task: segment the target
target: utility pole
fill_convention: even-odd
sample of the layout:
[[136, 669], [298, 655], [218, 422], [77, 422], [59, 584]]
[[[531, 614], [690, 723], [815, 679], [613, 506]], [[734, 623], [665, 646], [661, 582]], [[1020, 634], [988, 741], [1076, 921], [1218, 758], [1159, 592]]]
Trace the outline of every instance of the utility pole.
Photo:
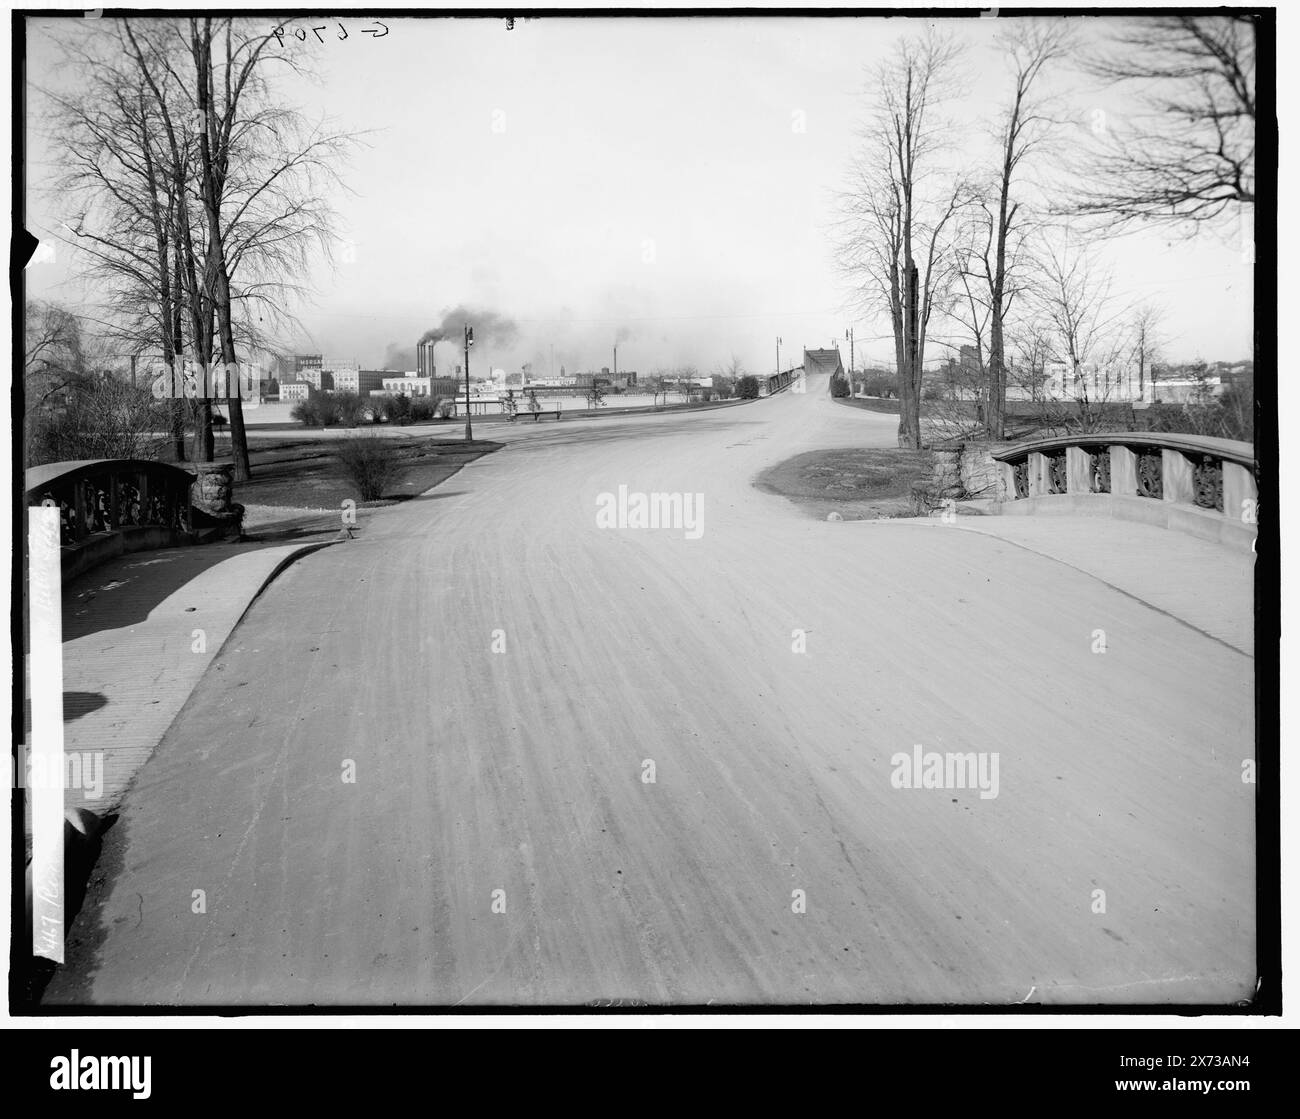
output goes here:
[[617, 342], [615, 342], [613, 348], [613, 376], [615, 380], [617, 377], [617, 348], [618, 350]]
[[780, 373], [780, 348], [783, 340], [778, 336], [776, 339], [776, 371], [779, 376]]
[[470, 348], [473, 344], [473, 330], [467, 323], [464, 328], [465, 389], [466, 413], [466, 442], [473, 442], [472, 421], [470, 403], [470, 375], [469, 354]]
[[846, 332], [845, 338], [850, 342], [850, 363], [849, 370], [850, 384], [852, 384], [852, 377], [855, 365], [854, 356], [854, 330], [851, 326]]

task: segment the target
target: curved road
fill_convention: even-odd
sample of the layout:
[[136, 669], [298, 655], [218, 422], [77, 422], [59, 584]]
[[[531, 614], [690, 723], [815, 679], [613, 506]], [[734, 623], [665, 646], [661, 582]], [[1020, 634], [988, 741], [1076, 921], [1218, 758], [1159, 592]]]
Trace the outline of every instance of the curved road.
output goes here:
[[[807, 392], [699, 414], [496, 427], [512, 445], [467, 467], [437, 491], [371, 518], [362, 536], [299, 561], [256, 601], [139, 777], [106, 844], [107, 882], [80, 917], [46, 1002], [118, 1004], [624, 1004], [1229, 1002], [1254, 990], [1253, 786], [1241, 783], [1241, 760], [1253, 756], [1251, 659], [1084, 574], [995, 538], [925, 524], [819, 522], [749, 484], [758, 469], [804, 449], [894, 442], [895, 419], [834, 406], [816, 379]], [[599, 495], [628, 491], [703, 494], [702, 531], [598, 527]], [[892, 757], [924, 751], [997, 755], [997, 796], [969, 788], [895, 788]], [[1108, 654], [1091, 652], [1095, 628], [1107, 629]]]

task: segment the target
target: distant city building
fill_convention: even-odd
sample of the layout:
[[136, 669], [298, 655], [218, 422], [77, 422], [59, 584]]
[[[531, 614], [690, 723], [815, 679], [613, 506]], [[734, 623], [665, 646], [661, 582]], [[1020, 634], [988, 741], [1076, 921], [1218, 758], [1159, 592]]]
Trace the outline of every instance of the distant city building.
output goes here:
[[299, 370], [297, 375], [299, 383], [306, 383], [319, 390], [332, 390], [334, 386], [333, 374], [318, 366], [313, 367], [305, 367]]
[[406, 375], [386, 376], [382, 378], [382, 391], [393, 395], [420, 396], [433, 396], [432, 378]]
[[1169, 378], [1147, 383], [1145, 399], [1153, 403], [1175, 403], [1204, 402], [1206, 397], [1219, 397], [1227, 387], [1219, 376], [1207, 376], [1203, 378]]
[[459, 382], [454, 377], [439, 377], [435, 376], [430, 378], [431, 394], [439, 397], [454, 396], [459, 392], [463, 392], [463, 381]]
[[306, 381], [281, 382], [280, 391], [280, 401], [300, 401], [308, 399], [312, 389], [312, 385]]
[[385, 377], [400, 375], [397, 371], [385, 370], [338, 369], [333, 373], [334, 389], [338, 392], [350, 392], [364, 395], [381, 388]]
[[294, 372], [299, 372], [306, 369], [317, 369], [321, 368], [323, 362], [323, 358], [321, 354], [307, 355], [300, 355], [294, 356]]
[[1049, 400], [1086, 400], [1094, 402], [1130, 402], [1142, 400], [1144, 394], [1139, 390], [1136, 366], [1120, 363], [1106, 365], [1090, 362], [1073, 366], [1065, 362], [1047, 362], [1044, 367], [1043, 395]]

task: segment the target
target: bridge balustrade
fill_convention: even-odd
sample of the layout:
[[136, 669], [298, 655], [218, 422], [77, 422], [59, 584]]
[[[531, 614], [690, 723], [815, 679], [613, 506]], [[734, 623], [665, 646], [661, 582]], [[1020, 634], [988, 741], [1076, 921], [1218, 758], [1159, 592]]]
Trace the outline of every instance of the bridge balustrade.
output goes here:
[[1100, 513], [1159, 523], [1221, 540], [1255, 534], [1258, 500], [1254, 447], [1249, 443], [1178, 433], [1105, 432], [1045, 438], [1015, 445], [992, 452], [1000, 473], [1000, 494], [994, 510], [1003, 513], [1040, 512]]
[[229, 465], [201, 464], [195, 474], [172, 464], [136, 459], [64, 461], [30, 468], [25, 477], [26, 505], [59, 508], [64, 581], [115, 555], [147, 549], [183, 545], [240, 535], [243, 509], [229, 502]]

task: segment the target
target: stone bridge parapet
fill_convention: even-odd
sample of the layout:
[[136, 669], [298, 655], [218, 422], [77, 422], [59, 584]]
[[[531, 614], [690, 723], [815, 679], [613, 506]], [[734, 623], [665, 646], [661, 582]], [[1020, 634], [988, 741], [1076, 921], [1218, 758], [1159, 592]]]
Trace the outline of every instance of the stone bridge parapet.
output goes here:
[[1204, 538], [1249, 545], [1255, 538], [1258, 513], [1257, 467], [1252, 443], [1175, 433], [1107, 432], [1055, 437], [1020, 443], [992, 451], [1000, 479], [991, 511], [1004, 514], [1041, 513], [1095, 514], [1125, 518], [1182, 530]]

